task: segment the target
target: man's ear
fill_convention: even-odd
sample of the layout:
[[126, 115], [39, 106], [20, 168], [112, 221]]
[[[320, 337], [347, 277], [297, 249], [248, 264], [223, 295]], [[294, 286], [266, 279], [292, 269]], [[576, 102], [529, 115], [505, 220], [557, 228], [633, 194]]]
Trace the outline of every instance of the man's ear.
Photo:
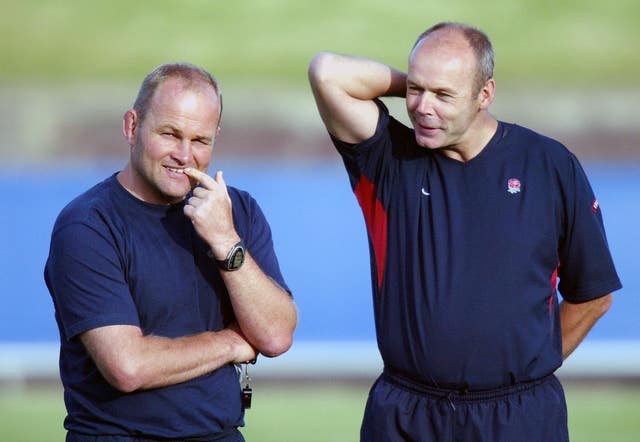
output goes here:
[[495, 82], [491, 77], [485, 84], [481, 90], [479, 94], [479, 103], [480, 109], [485, 110], [491, 105], [494, 99], [495, 93]]
[[136, 111], [130, 108], [124, 115], [122, 124], [122, 128], [123, 134], [129, 145], [132, 146], [135, 144], [136, 132], [138, 128], [139, 119]]
[[212, 149], [215, 145], [215, 143], [218, 137], [221, 130], [221, 126], [217, 126], [217, 127], [214, 134], [212, 141]]

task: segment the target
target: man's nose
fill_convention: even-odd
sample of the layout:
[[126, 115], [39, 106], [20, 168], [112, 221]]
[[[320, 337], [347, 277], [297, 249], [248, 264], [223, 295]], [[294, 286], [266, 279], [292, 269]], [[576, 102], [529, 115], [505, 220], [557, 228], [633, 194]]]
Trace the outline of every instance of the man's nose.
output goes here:
[[187, 164], [189, 162], [192, 152], [191, 141], [187, 139], [181, 139], [177, 144], [171, 155], [178, 161], [183, 164]]
[[433, 95], [427, 92], [423, 92], [420, 96], [416, 106], [416, 112], [417, 112], [423, 115], [433, 115]]

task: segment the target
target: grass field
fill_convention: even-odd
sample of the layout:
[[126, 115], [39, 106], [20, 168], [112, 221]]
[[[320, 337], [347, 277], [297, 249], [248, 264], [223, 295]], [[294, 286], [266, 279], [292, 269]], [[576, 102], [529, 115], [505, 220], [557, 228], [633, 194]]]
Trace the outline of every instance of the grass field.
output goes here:
[[[242, 430], [248, 441], [265, 442], [344, 442], [357, 441], [360, 422], [369, 386], [362, 384], [317, 383], [307, 384], [293, 382], [287, 383], [256, 385], [252, 408], [246, 412], [246, 427]], [[640, 385], [625, 385], [609, 383], [586, 384], [582, 383], [566, 383], [565, 387], [568, 399], [571, 441], [580, 442], [637, 442], [640, 438]], [[60, 388], [48, 386], [28, 389], [6, 388], [0, 390], [0, 440], [7, 442], [52, 442], [65, 440], [62, 422], [65, 414]]]
[[195, 0], [157, 2], [152, 0], [95, 2], [28, 0], [5, 4], [0, 19], [0, 56], [3, 61], [0, 83], [52, 81], [58, 82], [137, 81], [154, 66], [166, 61], [187, 60], [205, 66], [219, 76], [223, 84], [279, 82], [289, 85], [306, 86], [306, 65], [314, 53], [323, 50], [361, 54], [381, 59], [404, 69], [408, 52], [416, 36], [428, 26], [442, 20], [469, 22], [484, 29], [493, 40], [497, 56], [496, 77], [500, 83], [539, 83], [554, 86], [587, 86], [591, 88], [637, 86], [640, 75], [640, 59], [637, 54], [640, 37], [640, 3], [636, 0], [563, 0], [498, 0], [479, 4], [474, 0], [452, 0], [445, 2], [416, 2], [412, 0], [326, 0], [320, 3], [295, 0], [238, 0], [230, 2], [211, 2]]

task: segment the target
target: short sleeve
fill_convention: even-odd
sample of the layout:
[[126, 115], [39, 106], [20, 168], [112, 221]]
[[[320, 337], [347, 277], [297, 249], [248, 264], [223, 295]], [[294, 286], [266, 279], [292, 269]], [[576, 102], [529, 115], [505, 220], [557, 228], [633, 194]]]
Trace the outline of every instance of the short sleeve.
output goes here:
[[72, 222], [53, 231], [50, 252], [45, 269], [45, 279], [50, 291], [63, 332], [64, 338], [70, 339], [79, 334], [94, 328], [111, 325], [139, 325], [138, 315], [125, 278], [125, 270], [114, 243], [107, 234], [80, 222]]
[[622, 287], [608, 247], [600, 205], [589, 183], [585, 173], [575, 156], [571, 155], [568, 168], [563, 177], [563, 194], [566, 216], [563, 235], [560, 245], [559, 290], [563, 297], [570, 302], [585, 302], [608, 294]]
[[342, 158], [349, 176], [352, 188], [355, 188], [364, 174], [370, 182], [377, 182], [384, 172], [385, 156], [391, 155], [391, 142], [388, 131], [390, 117], [388, 109], [380, 99], [373, 100], [377, 104], [379, 111], [379, 116], [375, 132], [372, 137], [357, 144], [346, 143], [329, 134], [334, 145]]

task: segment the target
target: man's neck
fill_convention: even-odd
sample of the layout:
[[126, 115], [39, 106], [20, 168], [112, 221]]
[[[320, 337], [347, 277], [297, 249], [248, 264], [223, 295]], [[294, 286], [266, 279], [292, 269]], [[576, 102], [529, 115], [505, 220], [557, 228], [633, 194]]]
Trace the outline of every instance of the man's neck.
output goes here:
[[461, 141], [455, 145], [442, 148], [443, 155], [455, 160], [462, 162], [468, 162], [480, 154], [489, 143], [497, 130], [498, 124], [497, 120], [487, 112], [483, 111], [469, 128]]

